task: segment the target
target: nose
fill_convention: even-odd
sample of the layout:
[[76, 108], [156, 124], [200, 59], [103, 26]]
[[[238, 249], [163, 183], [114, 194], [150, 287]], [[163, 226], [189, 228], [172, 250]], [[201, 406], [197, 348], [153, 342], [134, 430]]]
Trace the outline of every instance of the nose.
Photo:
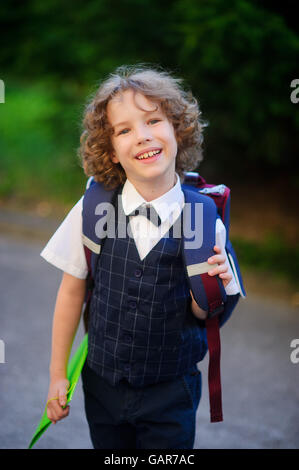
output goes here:
[[147, 141], [151, 141], [152, 140], [152, 136], [150, 130], [147, 126], [141, 125], [143, 126], [139, 126], [136, 130], [136, 139], [138, 144], [141, 144]]

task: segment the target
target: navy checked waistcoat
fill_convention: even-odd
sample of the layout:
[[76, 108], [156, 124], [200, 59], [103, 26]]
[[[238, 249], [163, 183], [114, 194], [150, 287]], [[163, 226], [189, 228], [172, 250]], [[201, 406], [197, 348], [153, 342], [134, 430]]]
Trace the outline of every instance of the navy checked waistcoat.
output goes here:
[[[162, 238], [141, 262], [133, 237], [118, 238], [119, 225], [117, 224], [116, 238], [106, 238], [98, 261], [93, 292], [90, 306], [88, 355], [87, 360], [90, 367], [113, 385], [125, 377], [133, 386], [141, 386], [173, 379], [187, 372], [193, 365], [202, 360], [207, 351], [206, 332], [192, 313], [190, 308], [191, 302], [188, 283], [182, 257], [182, 238], [174, 238], [172, 227], [168, 237]], [[125, 223], [129, 223], [129, 218], [124, 216]], [[180, 217], [176, 223], [181, 223]]]

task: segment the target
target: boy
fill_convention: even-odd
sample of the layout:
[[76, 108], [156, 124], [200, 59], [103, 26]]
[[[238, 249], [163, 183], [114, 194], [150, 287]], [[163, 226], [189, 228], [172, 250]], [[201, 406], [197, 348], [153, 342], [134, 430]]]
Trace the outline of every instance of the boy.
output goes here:
[[[181, 240], [173, 236], [173, 226], [179, 219], [185, 202], [179, 179], [184, 170], [195, 168], [201, 158], [202, 127], [196, 100], [181, 89], [179, 82], [166, 73], [150, 69], [124, 67], [119, 69], [102, 84], [86, 110], [81, 144], [84, 172], [109, 189], [115, 189], [118, 196], [115, 206], [117, 214], [122, 214], [132, 236], [119, 237], [120, 219], [116, 220], [116, 237], [107, 237], [101, 251], [95, 275], [95, 283], [90, 306], [88, 356], [82, 375], [86, 414], [94, 448], [112, 449], [131, 448], [193, 449], [195, 430], [195, 416], [201, 393], [201, 376], [196, 364], [205, 356], [204, 322], [206, 314], [196, 303], [189, 289], [183, 265]], [[69, 414], [69, 407], [64, 409], [68, 384], [66, 377], [66, 366], [72, 343], [79, 322], [86, 289], [87, 267], [82, 239], [82, 198], [72, 210], [42, 252], [43, 257], [65, 272], [58, 292], [53, 321], [52, 350], [48, 399], [59, 397], [48, 404], [48, 416], [54, 424]], [[231, 272], [224, 248], [226, 237], [224, 224], [217, 218], [215, 255], [207, 261], [219, 265], [208, 274], [219, 275], [228, 295], [237, 295], [239, 290]], [[149, 203], [156, 212], [158, 224], [135, 212]]]

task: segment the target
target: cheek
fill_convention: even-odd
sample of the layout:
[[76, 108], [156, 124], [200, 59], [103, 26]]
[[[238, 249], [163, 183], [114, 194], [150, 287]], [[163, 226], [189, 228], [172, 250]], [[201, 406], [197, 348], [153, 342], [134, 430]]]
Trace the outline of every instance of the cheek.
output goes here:
[[174, 140], [176, 145], [178, 146], [178, 137], [176, 129], [173, 127], [171, 128], [172, 136], [173, 140]]
[[174, 131], [173, 129], [171, 136], [170, 143], [170, 145], [173, 151], [176, 155], [178, 148], [178, 141]]
[[176, 149], [176, 153], [178, 149], [178, 142], [176, 137], [174, 134], [173, 138], [173, 142], [174, 148]]
[[112, 150], [111, 158], [112, 162], [116, 164], [116, 163], [120, 163], [120, 161], [122, 153], [122, 147], [116, 139], [115, 141], [112, 137], [111, 142], [111, 152]]
[[165, 139], [168, 143], [169, 147], [174, 151], [176, 152], [178, 147], [178, 143], [175, 131], [173, 127], [169, 124], [165, 129], [164, 133]]

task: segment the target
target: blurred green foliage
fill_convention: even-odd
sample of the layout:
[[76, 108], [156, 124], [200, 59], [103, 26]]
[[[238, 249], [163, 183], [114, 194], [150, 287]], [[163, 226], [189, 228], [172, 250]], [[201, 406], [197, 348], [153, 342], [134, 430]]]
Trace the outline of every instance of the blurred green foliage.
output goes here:
[[0, 177], [0, 197], [4, 198], [12, 195], [17, 199], [29, 202], [50, 199], [64, 203], [69, 202], [82, 192], [84, 177], [78, 163], [76, 152], [79, 118], [77, 106], [72, 101], [67, 107], [64, 100], [58, 100], [57, 95], [52, 88], [39, 81], [31, 85], [23, 86], [11, 84], [6, 94], [5, 108], [0, 108], [6, 112], [0, 114], [0, 152], [1, 156]]
[[271, 274], [289, 280], [293, 286], [298, 286], [299, 280], [298, 268], [299, 262], [299, 250], [298, 246], [290, 246], [279, 234], [270, 232], [264, 240], [260, 242], [243, 239], [236, 237], [231, 239], [242, 267], [247, 268], [245, 267], [253, 268], [262, 272], [271, 272]]
[[34, 0], [7, 0], [2, 6], [0, 25], [2, 36], [5, 40], [0, 55], [0, 77], [6, 83], [6, 102], [0, 106], [0, 193], [1, 197], [17, 196], [61, 198], [65, 200], [75, 198], [82, 189], [84, 177], [78, 163], [77, 154], [84, 103], [102, 79], [116, 67], [122, 64], [146, 63], [161, 66], [183, 78], [199, 100], [204, 117], [211, 124], [205, 131], [205, 158], [200, 170], [205, 175], [230, 182], [232, 177], [241, 179], [245, 185], [254, 177], [262, 180], [281, 175], [295, 185], [299, 184], [296, 174], [299, 146], [297, 136], [299, 128], [298, 107], [290, 101], [290, 83], [297, 75], [297, 63], [299, 48], [299, 35], [278, 13], [249, 0], [154, 0], [48, 0], [41, 2]]

